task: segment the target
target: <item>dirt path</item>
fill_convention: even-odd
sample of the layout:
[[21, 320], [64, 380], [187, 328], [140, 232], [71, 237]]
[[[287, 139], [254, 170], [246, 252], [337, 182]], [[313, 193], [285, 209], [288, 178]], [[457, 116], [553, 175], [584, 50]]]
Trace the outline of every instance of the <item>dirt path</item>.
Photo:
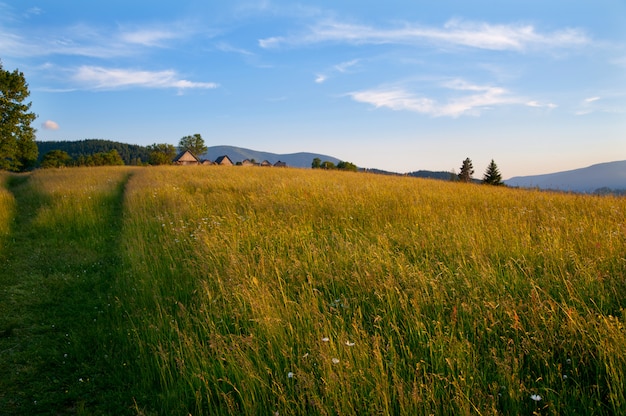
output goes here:
[[122, 222], [124, 188], [131, 174], [122, 174], [113, 190], [105, 195], [92, 195], [101, 199], [97, 205], [97, 221], [87, 224], [80, 221], [80, 215], [70, 216], [59, 221], [41, 221], [41, 213], [53, 211], [61, 196], [46, 194], [34, 184], [30, 175], [11, 175], [5, 185], [15, 198], [17, 208], [11, 231], [0, 253], [0, 415], [53, 414], [119, 414], [119, 403], [128, 400], [123, 374], [117, 370], [114, 337], [107, 319], [111, 300], [110, 285], [119, 269], [118, 248]]

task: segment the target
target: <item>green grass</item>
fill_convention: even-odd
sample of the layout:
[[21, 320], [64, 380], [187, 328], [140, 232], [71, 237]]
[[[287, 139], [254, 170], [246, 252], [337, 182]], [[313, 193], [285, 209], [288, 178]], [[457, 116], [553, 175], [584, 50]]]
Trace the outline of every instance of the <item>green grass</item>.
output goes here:
[[112, 341], [114, 337], [107, 319], [111, 302], [109, 287], [116, 275], [119, 264], [117, 247], [121, 224], [121, 206], [124, 186], [130, 172], [122, 169], [101, 169], [96, 171], [74, 169], [41, 171], [28, 175], [12, 175], [7, 177], [7, 187], [10, 192], [13, 217], [0, 256], [3, 266], [0, 282], [0, 330], [5, 334], [0, 341], [0, 414], [117, 414], [123, 401], [131, 403], [123, 382], [122, 359], [115, 356], [117, 348]]
[[[626, 302], [626, 199], [560, 194], [374, 175], [291, 169], [253, 169], [217, 167], [166, 167], [130, 170], [125, 168], [36, 172], [29, 177], [10, 176], [0, 202], [15, 218], [5, 236], [2, 255], [11, 272], [1, 278], [3, 326], [14, 328], [0, 339], [1, 371], [14, 374], [0, 382], [0, 412], [36, 413], [44, 395], [50, 414], [402, 414], [626, 414], [624, 383], [626, 367], [624, 313]], [[40, 249], [67, 259], [54, 262], [55, 255], [34, 257]], [[65, 351], [76, 360], [59, 362]], [[71, 351], [63, 343], [66, 332], [71, 339]], [[59, 388], [49, 382], [52, 376], [59, 380]]]

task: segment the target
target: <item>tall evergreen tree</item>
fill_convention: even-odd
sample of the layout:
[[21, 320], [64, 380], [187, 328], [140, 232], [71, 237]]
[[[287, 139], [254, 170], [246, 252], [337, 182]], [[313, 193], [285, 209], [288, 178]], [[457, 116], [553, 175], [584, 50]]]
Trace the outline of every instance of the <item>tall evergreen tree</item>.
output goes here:
[[30, 93], [23, 73], [16, 69], [12, 72], [4, 70], [0, 61], [0, 169], [14, 171], [24, 170], [33, 166], [38, 156], [38, 149], [35, 139], [35, 129], [30, 125], [36, 118], [35, 114], [29, 111], [32, 103], [24, 103]]
[[493, 159], [492, 159], [483, 177], [483, 183], [486, 184], [498, 186], [505, 184], [502, 181], [502, 177], [496, 164]]
[[460, 171], [458, 175], [460, 181], [463, 182], [471, 182], [472, 180], [472, 176], [474, 173], [473, 165], [471, 160], [470, 158], [466, 158], [463, 162]]

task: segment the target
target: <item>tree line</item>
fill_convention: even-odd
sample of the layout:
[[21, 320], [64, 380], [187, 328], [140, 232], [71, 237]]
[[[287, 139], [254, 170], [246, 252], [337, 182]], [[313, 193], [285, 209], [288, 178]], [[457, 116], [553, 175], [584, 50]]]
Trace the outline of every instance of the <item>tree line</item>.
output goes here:
[[[494, 160], [492, 159], [485, 172], [483, 176], [482, 183], [485, 184], [497, 186], [501, 186], [505, 184], [504, 183], [498, 167]], [[473, 180], [472, 176], [475, 172], [473, 166], [473, 164], [470, 158], [466, 158], [462, 163], [458, 176], [458, 180], [462, 182], [472, 182]]]
[[339, 170], [350, 171], [354, 171], [354, 172], [358, 171], [358, 167], [354, 164], [350, 162], [344, 161], [339, 161], [336, 165], [332, 162], [328, 161], [323, 161], [319, 158], [314, 158], [311, 165], [313, 169]]

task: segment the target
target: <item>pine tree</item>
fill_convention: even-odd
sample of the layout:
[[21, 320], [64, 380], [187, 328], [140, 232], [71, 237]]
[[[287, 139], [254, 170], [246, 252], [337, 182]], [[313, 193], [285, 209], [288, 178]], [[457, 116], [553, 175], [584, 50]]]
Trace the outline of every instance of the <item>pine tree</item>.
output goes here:
[[474, 173], [472, 162], [470, 158], [466, 158], [463, 162], [458, 177], [461, 182], [471, 182], [472, 180], [472, 176]]
[[505, 185], [502, 181], [502, 177], [496, 164], [493, 159], [492, 159], [484, 175], [482, 183], [486, 184], [498, 186]]
[[16, 70], [12, 72], [4, 70], [0, 61], [0, 169], [15, 171], [25, 170], [33, 166], [38, 156], [38, 149], [35, 140], [35, 129], [30, 126], [35, 119], [36, 115], [29, 111], [32, 103], [24, 103], [30, 93], [23, 73]]

